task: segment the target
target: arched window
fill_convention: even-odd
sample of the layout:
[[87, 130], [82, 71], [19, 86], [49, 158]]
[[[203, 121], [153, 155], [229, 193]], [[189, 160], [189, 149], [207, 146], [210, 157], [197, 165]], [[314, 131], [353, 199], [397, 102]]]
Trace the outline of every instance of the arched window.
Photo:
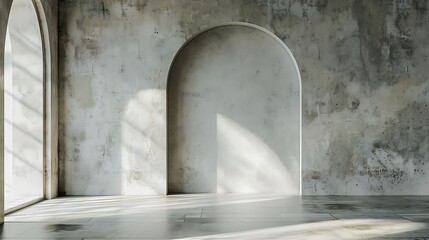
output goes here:
[[38, 17], [33, 2], [26, 0], [14, 0], [10, 11], [5, 48], [4, 109], [4, 122], [5, 176], [5, 209], [6, 213], [43, 198], [44, 170], [44, 73], [43, 46]]

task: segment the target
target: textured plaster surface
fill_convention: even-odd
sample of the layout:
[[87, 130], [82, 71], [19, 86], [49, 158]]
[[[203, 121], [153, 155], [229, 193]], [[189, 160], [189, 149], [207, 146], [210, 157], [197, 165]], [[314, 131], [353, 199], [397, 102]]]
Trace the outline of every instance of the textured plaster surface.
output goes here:
[[68, 195], [91, 194], [162, 194], [166, 192], [166, 93], [167, 73], [174, 55], [186, 40], [203, 29], [226, 22], [250, 22], [272, 31], [291, 49], [301, 71], [303, 92], [303, 157], [303, 194], [428, 194], [429, 120], [429, 76], [428, 61], [429, 2], [416, 0], [402, 1], [328, 1], [318, 0], [282, 1], [278, 0], [264, 1], [187, 1], [181, 0], [149, 1], [138, 0], [122, 1], [71, 1], [63, 0], [59, 2], [60, 16], [60, 93], [60, 192]]

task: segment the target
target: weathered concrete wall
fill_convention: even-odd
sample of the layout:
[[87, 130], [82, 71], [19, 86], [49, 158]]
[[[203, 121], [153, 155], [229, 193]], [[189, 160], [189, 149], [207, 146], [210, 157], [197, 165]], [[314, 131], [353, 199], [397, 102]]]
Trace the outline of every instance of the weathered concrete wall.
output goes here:
[[279, 39], [266, 32], [251, 25], [227, 25], [213, 28], [198, 35], [186, 44], [178, 54], [172, 64], [168, 79], [167, 102], [168, 116], [167, 120], [168, 162], [168, 193], [196, 193], [200, 192], [227, 193], [273, 193], [300, 194], [300, 79], [295, 61]]
[[300, 67], [303, 83], [303, 194], [429, 194], [427, 186], [429, 167], [427, 163], [429, 155], [428, 60], [429, 2], [417, 0], [401, 1], [347, 1], [303, 0], [299, 1], [259, 0], [189, 1], [182, 0], [150, 1], [137, 0], [123, 1], [64, 1], [60, 3], [60, 135], [60, 188], [64, 194], [165, 194], [166, 164], [166, 83], [169, 66], [176, 52], [185, 41], [200, 30], [226, 22], [238, 21], [253, 23], [271, 31], [281, 38], [292, 51]]

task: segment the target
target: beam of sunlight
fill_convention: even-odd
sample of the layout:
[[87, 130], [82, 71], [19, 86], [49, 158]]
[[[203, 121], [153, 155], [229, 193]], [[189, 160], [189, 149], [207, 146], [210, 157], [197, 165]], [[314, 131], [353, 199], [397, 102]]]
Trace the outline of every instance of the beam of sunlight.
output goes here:
[[121, 193], [131, 195], [148, 195], [165, 194], [166, 190], [166, 158], [165, 154], [166, 150], [165, 129], [165, 90], [155, 89], [146, 89], [138, 92], [128, 103], [125, 108], [121, 121]]
[[123, 217], [136, 215], [143, 216], [150, 213], [162, 214], [176, 211], [185, 212], [191, 209], [218, 206], [240, 206], [240, 204], [263, 203], [269, 201], [282, 201], [296, 198], [282, 195], [271, 195], [262, 194], [242, 195], [232, 194], [228, 195], [206, 194], [188, 194], [186, 195], [156, 196], [115, 196], [93, 197], [74, 197], [58, 198], [44, 202], [40, 204], [32, 206], [22, 211], [13, 214], [9, 216], [9, 220], [18, 222], [23, 221], [53, 221], [59, 219], [67, 221], [76, 220], [84, 218], [107, 217]]
[[[422, 223], [398, 220], [386, 219], [379, 220], [375, 219], [356, 219], [352, 220], [341, 220], [323, 221], [312, 223], [297, 224], [286, 226], [267, 228], [263, 228], [255, 230], [225, 233], [193, 237], [190, 239], [330, 239], [362, 239], [362, 236], [379, 237], [385, 237], [396, 234], [409, 232], [423, 229], [427, 226]], [[364, 225], [366, 229], [360, 229], [360, 227]], [[350, 226], [352, 230], [349, 229]]]
[[251, 193], [261, 193], [266, 192], [290, 194], [295, 194], [299, 193], [299, 186], [296, 186], [291, 178], [289, 173], [275, 152], [271, 150], [269, 146], [249, 130], [243, 127], [239, 124], [221, 114], [217, 114], [217, 124], [218, 164], [217, 168], [218, 176], [218, 192]]

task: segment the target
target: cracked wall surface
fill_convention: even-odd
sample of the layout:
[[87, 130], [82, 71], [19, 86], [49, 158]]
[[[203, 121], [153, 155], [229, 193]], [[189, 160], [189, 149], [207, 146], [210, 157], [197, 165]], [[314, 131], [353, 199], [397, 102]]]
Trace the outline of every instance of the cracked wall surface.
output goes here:
[[59, 5], [60, 88], [59, 96], [60, 102], [59, 133], [60, 193], [69, 195], [92, 194], [164, 194], [166, 190], [166, 88], [167, 74], [173, 57], [186, 40], [203, 29], [226, 22], [247, 22], [261, 26], [277, 35], [292, 51], [300, 69], [302, 80], [302, 181], [304, 194], [349, 194], [353, 195], [392, 194], [428, 194], [429, 122], [429, 71], [428, 67], [429, 41], [427, 37], [429, 30], [429, 2], [418, 0], [399, 1], [281, 0], [243, 0], [203, 1], [167, 0], [163, 1], [123, 0], [80, 1], [60, 0]]

